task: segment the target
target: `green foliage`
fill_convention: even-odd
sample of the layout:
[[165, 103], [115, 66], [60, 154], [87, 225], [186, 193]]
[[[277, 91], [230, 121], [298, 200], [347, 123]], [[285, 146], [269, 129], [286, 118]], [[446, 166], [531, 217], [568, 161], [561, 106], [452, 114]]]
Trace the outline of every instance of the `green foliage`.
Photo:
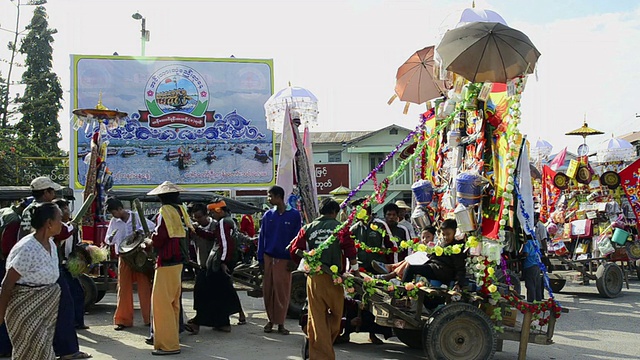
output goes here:
[[[16, 126], [17, 134], [19, 141], [32, 140], [45, 156], [60, 156], [60, 150], [57, 143], [61, 140], [60, 125], [58, 118], [58, 113], [62, 106], [61, 102], [63, 95], [62, 89], [58, 77], [52, 70], [52, 48], [53, 36], [58, 30], [48, 28], [47, 14], [44, 6], [39, 6], [35, 9], [31, 23], [25, 28], [29, 31], [22, 41], [19, 50], [25, 57], [26, 70], [23, 74], [22, 81], [26, 86], [23, 96], [18, 99], [22, 118]], [[22, 153], [21, 156], [38, 156], [35, 152]]]

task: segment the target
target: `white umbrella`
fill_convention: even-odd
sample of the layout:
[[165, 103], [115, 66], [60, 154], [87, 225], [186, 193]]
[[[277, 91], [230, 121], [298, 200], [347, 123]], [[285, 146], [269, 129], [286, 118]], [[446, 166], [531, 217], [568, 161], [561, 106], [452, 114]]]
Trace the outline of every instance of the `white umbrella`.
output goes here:
[[316, 125], [318, 113], [318, 100], [312, 92], [303, 88], [294, 86], [290, 86], [277, 92], [270, 97], [264, 105], [268, 128], [277, 131], [281, 131], [283, 124], [284, 114], [288, 105], [290, 109], [292, 118], [294, 119], [298, 118], [303, 124]]
[[537, 140], [535, 145], [531, 150], [531, 154], [532, 158], [538, 159], [542, 159], [546, 158], [550, 155], [553, 148], [553, 147], [549, 142], [545, 140], [541, 139]]
[[496, 12], [491, 10], [478, 9], [474, 8], [467, 8], [462, 12], [460, 20], [456, 27], [462, 26], [472, 22], [496, 22], [501, 23], [506, 26], [507, 24], [503, 17]]
[[615, 138], [613, 137], [601, 143], [598, 148], [596, 153], [598, 162], [609, 162], [630, 161], [635, 157], [636, 153], [635, 147], [629, 142], [623, 139]]

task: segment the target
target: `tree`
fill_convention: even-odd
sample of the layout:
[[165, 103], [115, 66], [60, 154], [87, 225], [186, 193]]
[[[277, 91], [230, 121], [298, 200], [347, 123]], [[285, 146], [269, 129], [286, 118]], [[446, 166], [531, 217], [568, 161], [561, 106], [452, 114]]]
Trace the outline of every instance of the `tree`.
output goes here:
[[[26, 69], [22, 76], [22, 81], [26, 86], [23, 96], [18, 99], [20, 105], [19, 109], [23, 117], [16, 126], [19, 141], [29, 140], [38, 145], [42, 153], [46, 156], [60, 156], [60, 151], [58, 144], [61, 138], [58, 116], [59, 111], [62, 107], [61, 103], [63, 94], [59, 79], [52, 69], [52, 48], [53, 36], [58, 30], [49, 29], [45, 7], [38, 5], [35, 9], [31, 22], [27, 27], [28, 33], [22, 41], [19, 51], [25, 55], [25, 65]], [[23, 155], [32, 156], [37, 154], [28, 153]]]

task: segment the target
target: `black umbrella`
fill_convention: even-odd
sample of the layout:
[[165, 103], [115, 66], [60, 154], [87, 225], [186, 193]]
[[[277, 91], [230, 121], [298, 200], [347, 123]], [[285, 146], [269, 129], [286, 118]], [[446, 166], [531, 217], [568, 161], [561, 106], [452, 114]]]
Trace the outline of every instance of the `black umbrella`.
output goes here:
[[437, 49], [446, 69], [462, 76], [472, 82], [490, 82], [505, 83], [509, 80], [524, 74], [529, 74], [533, 72], [540, 54], [527, 36], [523, 33], [500, 23], [490, 22], [474, 22], [446, 32]]

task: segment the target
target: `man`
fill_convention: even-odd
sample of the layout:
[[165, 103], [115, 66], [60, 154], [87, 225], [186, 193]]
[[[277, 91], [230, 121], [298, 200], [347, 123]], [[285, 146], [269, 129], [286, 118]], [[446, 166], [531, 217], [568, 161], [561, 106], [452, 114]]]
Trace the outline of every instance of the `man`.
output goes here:
[[[213, 218], [209, 216], [206, 203], [193, 203], [188, 207], [188, 211], [193, 221], [197, 224], [196, 233], [197, 235], [198, 229], [206, 231], [213, 234], [217, 228], [217, 221], [213, 220]], [[196, 250], [196, 260], [201, 269], [205, 269], [207, 259], [214, 245], [214, 241], [207, 236], [201, 236], [195, 235], [194, 239]]]
[[39, 203], [49, 202], [53, 201], [56, 197], [55, 191], [62, 189], [62, 186], [52, 181], [49, 177], [42, 176], [32, 180], [30, 186], [34, 200], [23, 210], [21, 218], [20, 230], [18, 234], [18, 241], [25, 236], [31, 233], [31, 216], [30, 209]]
[[63, 264], [60, 268], [60, 274], [66, 278], [73, 301], [74, 315], [74, 325], [77, 330], [85, 330], [90, 328], [84, 323], [84, 291], [78, 278], [72, 276], [64, 264], [66, 263], [75, 245], [81, 242], [76, 226], [70, 222], [71, 218], [71, 213], [68, 201], [63, 199], [57, 199], [52, 202], [57, 205], [62, 212], [62, 229], [60, 234], [53, 239], [59, 244], [59, 258]]
[[[466, 285], [466, 252], [463, 251], [458, 254], [445, 255], [437, 256], [433, 253], [424, 265], [409, 265], [403, 276], [402, 282], [412, 282], [416, 274], [422, 275], [428, 280], [437, 280], [446, 285], [454, 281], [454, 291], [460, 291], [462, 287]], [[441, 229], [444, 237], [444, 243], [440, 246], [444, 247], [458, 244], [464, 247], [464, 240], [457, 240], [455, 237], [457, 226], [456, 220], [452, 219], [448, 219], [443, 221]]]
[[398, 224], [406, 228], [409, 232], [410, 238], [412, 239], [417, 237], [416, 231], [411, 222], [407, 220], [407, 214], [411, 212], [411, 207], [406, 204], [404, 200], [399, 200], [394, 203], [398, 208], [398, 216], [399, 220]]
[[[399, 247], [401, 242], [402, 241], [411, 239], [411, 237], [408, 229], [402, 225], [399, 224], [399, 209], [397, 205], [392, 203], [389, 203], [383, 207], [383, 211], [385, 218], [385, 222], [387, 226], [387, 232], [391, 234], [391, 247]], [[390, 255], [387, 260], [391, 263], [397, 263], [403, 260], [407, 256], [408, 250], [402, 250]]]
[[[137, 289], [141, 312], [145, 326], [150, 326], [151, 298], [151, 280], [147, 274], [134, 271], [123, 259], [118, 258], [118, 271], [117, 302], [113, 320], [115, 325], [114, 330], [119, 331], [133, 326], [134, 320], [133, 295], [133, 283], [137, 283]], [[112, 216], [106, 234], [105, 244], [113, 245], [116, 254], [119, 258], [119, 251], [122, 241], [134, 234], [134, 226], [137, 231], [144, 231], [141, 221], [146, 221], [149, 229], [153, 229], [156, 226], [150, 221], [145, 218], [141, 220], [139, 215], [133, 211], [124, 209], [122, 202], [115, 198], [109, 198], [106, 203], [106, 209]], [[135, 218], [135, 226], [132, 224]]]
[[[350, 231], [357, 241], [369, 247], [384, 248], [391, 246], [395, 246], [390, 242], [388, 233], [383, 236], [379, 229], [385, 229], [386, 225], [383, 221], [372, 216], [371, 211], [371, 205], [369, 204], [364, 208], [366, 212], [366, 216], [359, 216], [356, 223], [350, 227]], [[384, 263], [386, 258], [385, 255], [374, 252], [368, 252], [363, 247], [358, 250], [357, 257], [363, 268], [370, 273], [374, 272], [372, 265], [372, 261], [378, 261]], [[352, 202], [352, 207], [357, 207], [363, 203], [364, 198]]]
[[526, 235], [526, 240], [521, 251], [522, 257], [524, 258], [523, 265], [523, 276], [527, 292], [527, 302], [541, 301], [543, 292], [541, 273], [539, 264], [540, 260], [538, 254], [535, 250], [535, 243], [538, 239], [534, 240], [530, 235]]
[[181, 204], [179, 196], [183, 189], [169, 181], [165, 181], [146, 195], [157, 195], [162, 204], [156, 222], [156, 226], [150, 240], [146, 241], [144, 245], [150, 245], [154, 247], [157, 253], [156, 266], [152, 292], [153, 325], [154, 355], [171, 355], [180, 354], [179, 332], [180, 320], [181, 275], [183, 266], [189, 255], [187, 236], [189, 232], [194, 230], [185, 207]]
[[301, 217], [299, 212], [286, 204], [284, 200], [285, 192], [283, 188], [276, 185], [269, 189], [267, 195], [267, 202], [275, 207], [265, 213], [262, 219], [259, 235], [258, 252], [258, 261], [264, 270], [263, 283], [263, 293], [265, 308], [267, 313], [268, 321], [264, 327], [264, 332], [268, 333], [272, 332], [274, 324], [278, 325], [278, 333], [288, 336], [289, 332], [284, 325], [291, 294], [291, 272], [296, 268], [291, 266], [292, 261], [287, 246], [296, 236], [301, 227]]
[[[344, 308], [344, 289], [339, 285], [335, 285], [330, 272], [308, 276], [307, 281], [308, 313], [309, 317], [308, 330], [309, 352], [310, 358], [315, 360], [324, 359], [335, 359], [333, 344], [340, 332], [341, 318]], [[341, 224], [335, 219], [340, 210], [339, 204], [331, 198], [324, 198], [320, 205], [320, 217], [302, 228], [292, 243], [290, 251], [292, 257], [298, 264], [301, 259], [297, 254], [298, 250], [310, 250], [315, 249], [325, 242], [333, 233], [336, 227]], [[357, 271], [358, 267], [355, 244], [349, 236], [334, 240], [319, 256], [322, 265], [328, 268], [334, 266], [338, 268], [337, 274], [342, 274], [344, 265], [343, 256], [349, 259], [350, 265], [349, 271]]]

